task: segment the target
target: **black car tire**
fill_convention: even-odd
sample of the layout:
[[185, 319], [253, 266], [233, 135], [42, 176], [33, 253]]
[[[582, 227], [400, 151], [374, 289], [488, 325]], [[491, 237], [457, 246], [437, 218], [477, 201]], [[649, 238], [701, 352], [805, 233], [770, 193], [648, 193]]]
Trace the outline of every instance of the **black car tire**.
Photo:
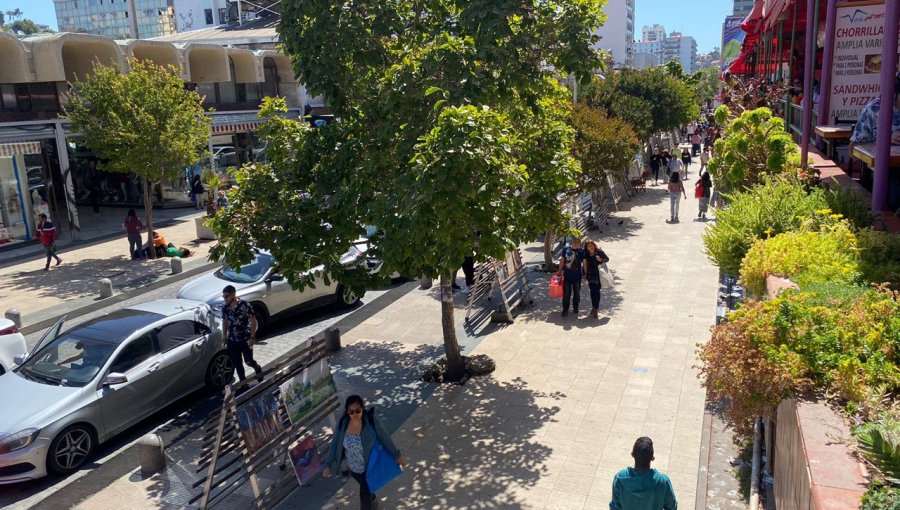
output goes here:
[[56, 436], [49, 446], [47, 457], [47, 469], [55, 474], [66, 475], [76, 471], [90, 459], [95, 449], [97, 441], [95, 432], [89, 426], [82, 424], [75, 424], [65, 429]]
[[266, 331], [267, 328], [270, 321], [269, 313], [264, 305], [258, 302], [253, 302], [251, 305], [255, 313], [256, 318], [257, 322], [257, 336]]
[[338, 305], [342, 307], [349, 308], [357, 305], [365, 293], [359, 295], [343, 285], [339, 285], [336, 294], [336, 300]]
[[234, 367], [231, 359], [227, 352], [223, 350], [215, 354], [208, 365], [206, 372], [205, 381], [207, 388], [214, 390], [221, 390], [234, 379]]

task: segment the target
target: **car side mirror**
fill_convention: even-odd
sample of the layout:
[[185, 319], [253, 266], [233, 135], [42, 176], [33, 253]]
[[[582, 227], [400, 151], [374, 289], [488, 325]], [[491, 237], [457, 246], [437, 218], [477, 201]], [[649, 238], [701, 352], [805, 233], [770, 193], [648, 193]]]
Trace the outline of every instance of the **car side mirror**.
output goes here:
[[119, 373], [109, 373], [106, 378], [104, 384], [106, 386], [120, 385], [129, 382], [125, 374]]
[[13, 363], [18, 366], [24, 364], [28, 357], [27, 353], [23, 354], [21, 354], [13, 356]]
[[282, 275], [277, 273], [273, 273], [268, 277], [266, 281], [269, 282], [279, 282], [284, 280], [286, 278]]

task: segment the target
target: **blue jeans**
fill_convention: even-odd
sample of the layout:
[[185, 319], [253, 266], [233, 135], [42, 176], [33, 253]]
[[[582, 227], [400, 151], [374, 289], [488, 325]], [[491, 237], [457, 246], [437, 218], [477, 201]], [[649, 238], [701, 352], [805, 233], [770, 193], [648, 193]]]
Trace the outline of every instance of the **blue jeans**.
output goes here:
[[670, 210], [672, 219], [677, 219], [678, 215], [680, 200], [680, 192], [670, 192]]

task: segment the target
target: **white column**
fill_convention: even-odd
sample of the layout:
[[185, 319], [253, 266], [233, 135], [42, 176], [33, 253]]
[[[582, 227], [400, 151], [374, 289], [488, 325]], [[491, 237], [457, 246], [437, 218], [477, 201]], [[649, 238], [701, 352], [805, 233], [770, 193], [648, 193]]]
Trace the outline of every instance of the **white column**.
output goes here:
[[63, 184], [66, 206], [68, 214], [69, 230], [73, 242], [81, 239], [80, 232], [80, 225], [76, 203], [74, 187], [68, 156], [67, 147], [62, 121], [58, 121], [54, 123], [55, 131], [55, 139], [61, 174], [63, 178]]

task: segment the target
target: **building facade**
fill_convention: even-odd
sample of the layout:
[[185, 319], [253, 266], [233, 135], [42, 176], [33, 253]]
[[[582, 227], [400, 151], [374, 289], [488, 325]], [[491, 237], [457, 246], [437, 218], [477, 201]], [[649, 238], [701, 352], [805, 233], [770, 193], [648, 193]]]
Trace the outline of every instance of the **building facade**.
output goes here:
[[619, 69], [632, 66], [632, 59], [634, 39], [634, 18], [635, 0], [609, 0], [603, 10], [607, 15], [606, 23], [595, 32], [600, 38], [595, 47], [609, 52], [615, 69]]
[[642, 42], [661, 42], [665, 39], [666, 35], [666, 31], [663, 25], [655, 24], [652, 26], [644, 26], [642, 30]]
[[149, 38], [174, 33], [176, 29], [175, 18], [175, 8], [172, 0], [54, 0], [59, 32], [73, 32], [100, 35], [117, 39], [130, 39]]
[[698, 71], [697, 48], [697, 44], [695, 38], [684, 35], [678, 32], [672, 32], [665, 40], [663, 45], [664, 51], [662, 63], [666, 63], [673, 60], [679, 61], [686, 73], [692, 73]]
[[64, 33], [18, 39], [7, 33], [0, 33], [0, 248], [35, 240], [35, 218], [42, 212], [49, 213], [72, 239], [83, 238], [81, 232], [102, 221], [101, 214], [123, 215], [123, 209], [142, 205], [141, 181], [133, 174], [103, 172], [101, 161], [88, 150], [60, 117], [66, 104], [69, 82], [90, 72], [95, 62], [119, 66], [127, 71], [129, 58], [138, 58], [180, 68], [185, 87], [197, 90], [204, 96], [204, 105], [212, 109], [209, 145], [210, 154], [218, 155], [181, 170], [178, 177], [165, 182], [154, 191], [154, 207], [188, 206], [188, 183], [205, 165], [219, 169], [255, 160], [262, 147], [253, 132], [261, 121], [256, 114], [264, 96], [283, 96], [291, 109], [288, 115], [299, 118], [303, 108], [301, 92], [288, 57], [274, 50], [252, 50], [201, 43], [172, 44], [168, 42], [140, 40], [119, 41], [96, 35]]
[[754, 4], [754, 0], [734, 0], [733, 5], [733, 15], [738, 16], [748, 16], [752, 9]]
[[633, 56], [633, 68], [640, 70], [656, 67], [660, 65], [660, 60], [659, 55], [651, 53], [647, 53], [636, 50]]

